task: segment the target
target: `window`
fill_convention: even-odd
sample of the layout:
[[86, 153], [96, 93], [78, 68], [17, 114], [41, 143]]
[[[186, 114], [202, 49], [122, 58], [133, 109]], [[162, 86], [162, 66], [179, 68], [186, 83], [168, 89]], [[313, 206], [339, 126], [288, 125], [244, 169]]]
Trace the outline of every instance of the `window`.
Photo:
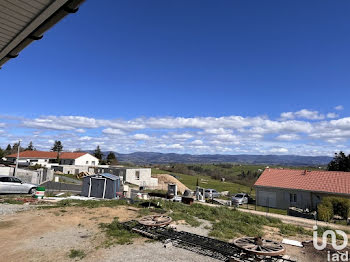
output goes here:
[[290, 193], [290, 203], [296, 203], [297, 201], [297, 195], [295, 194]]
[[92, 165], [95, 165], [95, 161], [92, 161]]
[[86, 165], [87, 164], [90, 162], [86, 161]]
[[10, 177], [0, 177], [0, 182], [11, 182], [10, 179]]
[[21, 180], [17, 178], [13, 177], [11, 178], [12, 180], [12, 182], [19, 183], [21, 183]]
[[136, 180], [139, 180], [140, 178], [140, 171], [136, 171], [135, 174]]

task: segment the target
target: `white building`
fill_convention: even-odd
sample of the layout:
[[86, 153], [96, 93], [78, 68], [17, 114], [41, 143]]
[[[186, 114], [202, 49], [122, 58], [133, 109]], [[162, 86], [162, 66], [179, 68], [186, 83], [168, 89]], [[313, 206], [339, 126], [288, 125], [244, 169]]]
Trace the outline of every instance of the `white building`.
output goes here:
[[[19, 162], [27, 162], [31, 165], [39, 164], [43, 166], [49, 167], [52, 165], [57, 165], [58, 152], [34, 151], [24, 151], [20, 153], [19, 158]], [[97, 166], [99, 162], [97, 158], [88, 153], [84, 152], [63, 152], [59, 154], [60, 165], [68, 165], [91, 166]], [[7, 159], [10, 161], [15, 162], [17, 157], [17, 153], [7, 156]]]
[[158, 186], [158, 179], [156, 178], [151, 177], [151, 168], [139, 168], [117, 167], [95, 167], [95, 173], [109, 173], [123, 178], [123, 182], [124, 182], [147, 188], [153, 188], [157, 186]]

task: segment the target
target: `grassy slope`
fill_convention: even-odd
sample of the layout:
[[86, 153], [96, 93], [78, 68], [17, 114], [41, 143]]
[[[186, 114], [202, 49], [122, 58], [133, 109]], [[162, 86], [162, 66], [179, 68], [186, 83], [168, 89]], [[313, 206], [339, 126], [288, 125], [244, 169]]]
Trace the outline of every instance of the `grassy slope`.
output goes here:
[[[212, 223], [210, 230], [209, 236], [225, 240], [229, 240], [241, 236], [264, 236], [264, 226], [275, 227], [282, 236], [290, 236], [303, 235], [312, 236], [312, 231], [303, 227], [283, 223], [279, 219], [240, 212], [236, 210], [225, 207], [212, 207], [200, 204], [186, 205], [179, 203], [161, 200], [157, 199], [155, 203], [160, 203], [161, 210], [141, 208], [142, 202], [130, 204], [122, 200], [117, 201], [113, 200], [96, 201], [90, 200], [86, 201], [72, 200], [64, 200], [54, 204], [49, 208], [81, 207], [91, 208], [106, 207], [112, 208], [123, 205], [137, 207], [140, 216], [147, 215], [156, 211], [158, 213], [162, 211], [170, 215], [175, 221], [184, 220], [193, 227], [199, 226], [201, 222], [197, 220], [198, 218], [206, 220]], [[124, 229], [117, 218], [110, 224], [100, 224], [101, 229], [106, 233], [107, 239], [105, 246], [110, 246], [116, 244], [130, 244], [137, 235]], [[329, 228], [326, 227], [319, 227], [319, 235]], [[48, 208], [47, 206], [41, 208]]]
[[[188, 187], [193, 190], [196, 188], [197, 178], [199, 178], [199, 181], [206, 180], [201, 183], [200, 181], [200, 186], [206, 188], [214, 188], [220, 192], [224, 191], [228, 191], [232, 194], [238, 193], [240, 192], [244, 192], [248, 193], [254, 197], [255, 197], [255, 192], [254, 188], [252, 188], [242, 185], [236, 183], [226, 182], [222, 182], [211, 178], [207, 176], [192, 176], [183, 174], [175, 173], [170, 173], [179, 177], [179, 180]], [[268, 211], [270, 213], [274, 213], [278, 214], [287, 215], [287, 210], [277, 209], [273, 208], [269, 208]], [[265, 207], [258, 206], [256, 207], [254, 205], [248, 205], [248, 209], [255, 210], [266, 212], [267, 211]], [[152, 169], [152, 174], [165, 174], [170, 172], [165, 171], [156, 169]], [[247, 206], [245, 205], [240, 208], [247, 208]]]
[[[221, 192], [222, 191], [230, 191], [230, 193], [246, 192], [249, 193], [251, 192], [251, 188], [246, 186], [234, 183], [228, 182], [223, 182], [216, 180], [213, 179], [208, 176], [198, 175], [194, 176], [176, 173], [160, 170], [156, 169], [152, 169], [152, 174], [169, 174], [169, 173], [173, 174], [177, 176], [181, 182], [191, 189], [193, 190], [196, 189], [197, 179], [198, 177], [199, 181], [199, 186], [206, 188], [212, 188], [217, 190]], [[251, 194], [255, 194], [254, 189]]]

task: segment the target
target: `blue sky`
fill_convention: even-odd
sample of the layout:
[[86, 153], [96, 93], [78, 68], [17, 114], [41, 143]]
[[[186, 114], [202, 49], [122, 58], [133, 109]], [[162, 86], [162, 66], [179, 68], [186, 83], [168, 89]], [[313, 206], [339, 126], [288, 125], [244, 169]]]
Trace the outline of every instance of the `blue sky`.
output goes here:
[[66, 150], [95, 148], [98, 143], [103, 149], [121, 152], [146, 151], [189, 153], [216, 153], [233, 154], [248, 153], [267, 154], [272, 153], [281, 154], [330, 155], [339, 150], [349, 151], [350, 123], [348, 101], [350, 94], [350, 54], [349, 1], [199, 1], [136, 1], [88, 1], [75, 14], [69, 16], [45, 34], [43, 39], [34, 43], [20, 53], [19, 57], [5, 64], [0, 73], [1, 80], [0, 147], [21, 137], [25, 144], [32, 140], [38, 149], [48, 149], [54, 139], [61, 139]]

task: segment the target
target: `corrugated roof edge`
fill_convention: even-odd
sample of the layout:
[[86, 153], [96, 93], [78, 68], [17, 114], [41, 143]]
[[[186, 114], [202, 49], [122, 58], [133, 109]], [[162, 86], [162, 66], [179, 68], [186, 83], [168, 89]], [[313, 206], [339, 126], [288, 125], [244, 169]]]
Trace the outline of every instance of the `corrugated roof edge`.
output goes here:
[[85, 0], [70, 0], [56, 11], [35, 29], [26, 37], [15, 47], [8, 52], [4, 57], [0, 59], [0, 70], [2, 65], [12, 58], [16, 58], [21, 51], [31, 43], [36, 40], [40, 40], [45, 32], [48, 30], [70, 13], [75, 13], [78, 11], [79, 7]]

